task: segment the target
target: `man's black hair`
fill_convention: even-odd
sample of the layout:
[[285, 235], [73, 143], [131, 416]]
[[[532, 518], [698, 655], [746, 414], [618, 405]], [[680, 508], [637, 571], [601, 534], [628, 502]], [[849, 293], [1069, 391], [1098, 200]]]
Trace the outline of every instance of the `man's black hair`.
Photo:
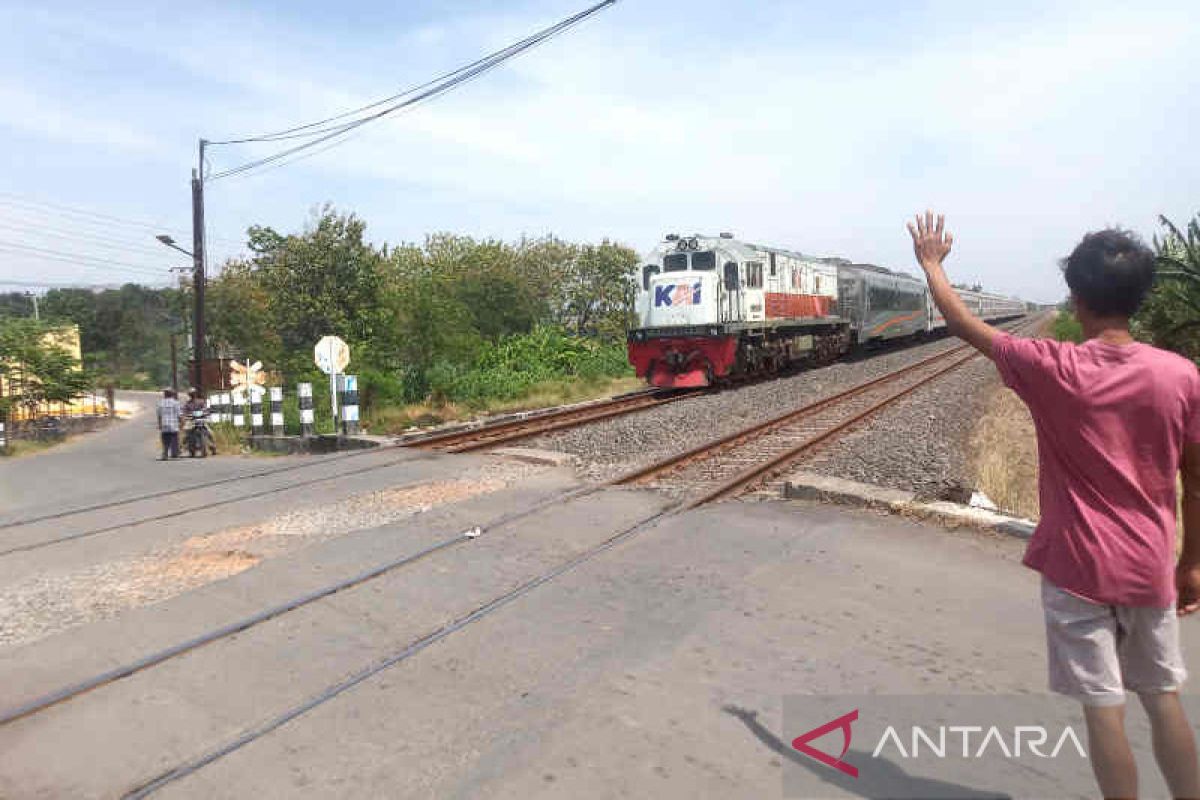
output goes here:
[[1062, 264], [1067, 284], [1078, 301], [1094, 314], [1101, 316], [1133, 316], [1141, 306], [1153, 283], [1155, 270], [1155, 255], [1134, 233], [1117, 229], [1106, 229], [1087, 234]]

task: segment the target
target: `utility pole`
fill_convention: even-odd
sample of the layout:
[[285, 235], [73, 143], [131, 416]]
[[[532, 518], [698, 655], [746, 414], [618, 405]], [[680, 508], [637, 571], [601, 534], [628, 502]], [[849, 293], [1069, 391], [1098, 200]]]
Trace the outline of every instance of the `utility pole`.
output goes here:
[[170, 344], [171, 372], [172, 380], [171, 385], [174, 390], [178, 391], [177, 349], [176, 344], [176, 332], [172, 329], [170, 333]]
[[205, 331], [204, 311], [205, 275], [203, 170], [206, 140], [199, 139], [199, 150], [198, 169], [192, 173], [193, 246], [194, 317], [193, 336], [193, 355], [194, 363], [193, 386], [203, 394], [203, 374]]
[[30, 292], [29, 295], [32, 301], [33, 307], [34, 321], [40, 321], [40, 315], [39, 310], [38, 299], [36, 293]]

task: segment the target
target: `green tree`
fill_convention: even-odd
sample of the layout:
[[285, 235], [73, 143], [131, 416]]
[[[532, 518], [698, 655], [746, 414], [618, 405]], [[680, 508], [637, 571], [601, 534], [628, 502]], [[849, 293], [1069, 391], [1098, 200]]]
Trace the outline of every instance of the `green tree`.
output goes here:
[[2, 292], [0, 296], [0, 318], [7, 318], [16, 317], [21, 318], [32, 317], [34, 312], [33, 298], [24, 292]]
[[610, 340], [621, 339], [634, 320], [634, 306], [636, 287], [634, 276], [638, 261], [636, 252], [626, 247], [605, 240], [599, 245], [583, 245], [567, 268], [563, 289], [564, 323], [567, 329], [580, 336], [597, 336]]
[[53, 326], [30, 319], [7, 318], [0, 321], [0, 372], [9, 388], [7, 394], [0, 398], [0, 413], [6, 414], [13, 406], [20, 405], [33, 412], [48, 402], [67, 402], [87, 389], [90, 381], [77, 360], [67, 351], [48, 340], [47, 335], [53, 330]]
[[275, 325], [270, 294], [259, 274], [255, 273], [253, 262], [237, 260], [226, 263], [219, 275], [210, 282], [206, 291], [206, 321], [210, 351], [221, 357], [252, 357], [276, 366], [285, 360], [281, 334]]
[[1143, 338], [1147, 338], [1157, 346], [1176, 351], [1200, 364], [1200, 216], [1196, 216], [1182, 230], [1165, 217], [1159, 217], [1166, 233], [1161, 237], [1155, 236], [1154, 244], [1158, 257], [1158, 267], [1156, 285], [1135, 320], [1135, 331]]
[[299, 372], [311, 362], [312, 346], [325, 334], [339, 335], [353, 346], [371, 343], [377, 336], [386, 335], [379, 296], [384, 283], [382, 254], [364, 241], [365, 223], [352, 214], [341, 214], [325, 205], [302, 234], [284, 236], [270, 228], [256, 226], [249, 229], [250, 266], [265, 293], [271, 324], [279, 339], [281, 364]]

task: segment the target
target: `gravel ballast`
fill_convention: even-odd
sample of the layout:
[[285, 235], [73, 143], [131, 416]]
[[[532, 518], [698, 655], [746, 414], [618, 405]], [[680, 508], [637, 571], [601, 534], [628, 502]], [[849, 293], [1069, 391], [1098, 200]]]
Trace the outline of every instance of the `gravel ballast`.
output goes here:
[[[682, 400], [661, 407], [530, 439], [523, 445], [570, 453], [582, 475], [593, 480], [608, 480], [633, 469], [675, 455], [729, 433], [827, 397], [898, 368], [958, 346], [956, 339], [942, 339], [929, 343], [885, 351], [782, 378]], [[903, 488], [923, 494], [965, 480], [964, 438], [978, 412], [979, 385], [992, 367], [981, 359], [982, 368], [972, 363], [942, 378], [931, 388], [920, 390], [884, 414], [907, 413], [912, 417], [889, 424], [904, 427], [902, 431], [890, 430], [885, 416], [848, 441], [831, 445], [819, 455], [823, 466], [810, 468], [858, 480]], [[928, 390], [945, 393], [932, 401], [924, 395]], [[890, 451], [886, 455], [874, 453], [874, 448]], [[937, 419], [919, 419], [933, 414]]]
[[802, 463], [807, 471], [913, 492], [923, 499], [960, 499], [974, 487], [974, 477], [968, 459], [971, 433], [985, 409], [988, 396], [1000, 388], [999, 378], [991, 362], [980, 356], [892, 404]]

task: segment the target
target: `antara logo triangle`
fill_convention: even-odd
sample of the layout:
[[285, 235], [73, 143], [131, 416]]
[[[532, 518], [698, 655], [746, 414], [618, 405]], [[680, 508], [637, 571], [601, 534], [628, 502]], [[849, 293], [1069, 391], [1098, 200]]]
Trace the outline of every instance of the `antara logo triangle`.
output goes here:
[[[820, 762], [836, 769], [852, 777], [858, 778], [859, 771], [856, 767], [842, 760], [850, 746], [852, 735], [851, 724], [858, 719], [858, 708], [846, 714], [809, 731], [794, 739], [791, 744], [794, 749]], [[843, 745], [840, 753], [836, 758], [825, 752], [812, 747], [809, 743], [836, 729], [841, 729], [843, 736]]]

